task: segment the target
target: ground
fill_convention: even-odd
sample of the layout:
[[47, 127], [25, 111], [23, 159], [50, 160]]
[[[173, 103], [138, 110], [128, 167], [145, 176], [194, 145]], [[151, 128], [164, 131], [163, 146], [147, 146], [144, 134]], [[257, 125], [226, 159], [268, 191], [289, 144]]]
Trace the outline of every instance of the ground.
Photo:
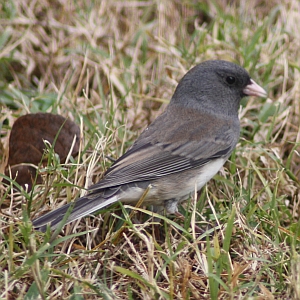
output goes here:
[[[0, 107], [1, 111], [0, 162], [0, 173], [4, 174], [8, 158], [9, 135], [15, 119], [28, 113], [47, 112], [61, 115], [78, 124], [81, 132], [79, 155], [63, 162], [48, 148], [44, 165], [40, 166], [41, 182], [31, 191], [13, 189], [13, 181], [0, 185], [1, 206], [0, 221], [2, 231], [0, 237], [0, 299], [300, 299], [299, 213], [300, 65], [300, 5], [298, 0], [286, 1], [190, 1], [123, 1], [9, 0], [0, 4]], [[248, 98], [243, 100], [240, 111], [241, 125], [241, 137], [235, 151], [223, 168], [198, 195], [198, 202], [191, 198], [180, 207], [183, 219], [171, 216], [162, 217], [161, 223], [144, 207], [131, 208], [118, 204], [103, 210], [96, 217], [88, 217], [66, 227], [54, 237], [33, 230], [30, 220], [76, 198], [86, 192], [84, 188], [99, 180], [112, 161], [124, 153], [143, 129], [161, 113], [170, 99], [179, 80], [192, 66], [208, 59], [223, 59], [235, 62], [246, 68], [254, 80], [268, 91], [268, 99]], [[205, 231], [198, 234], [196, 225]]]

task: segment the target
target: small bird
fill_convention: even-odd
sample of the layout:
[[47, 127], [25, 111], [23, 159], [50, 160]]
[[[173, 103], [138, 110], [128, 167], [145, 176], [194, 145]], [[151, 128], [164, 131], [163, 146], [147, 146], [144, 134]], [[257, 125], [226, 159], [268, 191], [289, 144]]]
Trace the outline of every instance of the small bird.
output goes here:
[[240, 125], [238, 114], [241, 99], [245, 96], [252, 96], [267, 97], [266, 91], [252, 80], [245, 69], [231, 62], [220, 60], [209, 60], [199, 64], [186, 73], [179, 83], [170, 102], [163, 113], [150, 125], [145, 129], [127, 152], [112, 164], [105, 174], [103, 179], [90, 187], [87, 195], [42, 216], [33, 221], [33, 227], [44, 232], [48, 223], [53, 230], [62, 221], [70, 206], [70, 213], [65, 223], [66, 224], [95, 212], [118, 201], [128, 204], [136, 204], [149, 186], [148, 192], [145, 197], [143, 204], [152, 205], [159, 211], [162, 206], [168, 214], [177, 213], [177, 204], [186, 199], [204, 186], [220, 169], [232, 153], [239, 139], [240, 131]]

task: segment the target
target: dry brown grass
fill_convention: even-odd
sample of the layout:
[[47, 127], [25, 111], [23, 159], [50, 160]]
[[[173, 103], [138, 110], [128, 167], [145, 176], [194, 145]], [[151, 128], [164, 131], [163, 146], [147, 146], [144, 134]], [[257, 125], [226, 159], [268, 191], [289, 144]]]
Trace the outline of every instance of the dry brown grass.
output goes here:
[[[0, 3], [0, 67], [1, 139], [1, 174], [6, 164], [9, 130], [17, 117], [29, 112], [45, 111], [61, 114], [81, 124], [83, 135], [81, 157], [65, 165], [56, 164], [54, 158], [43, 171], [44, 184], [35, 188], [33, 193], [18, 192], [1, 185], [0, 286], [0, 299], [267, 299], [299, 299], [299, 182], [300, 162], [299, 153], [300, 85], [299, 66], [300, 6], [298, 1], [215, 1], [194, 2], [190, 1], [64, 1], [37, 1], [19, 0]], [[268, 100], [249, 99], [243, 103], [241, 113], [242, 135], [236, 151], [219, 175], [203, 191], [197, 204], [192, 201], [180, 209], [186, 217], [184, 221], [166, 218], [159, 225], [147, 210], [135, 209], [137, 213], [130, 217], [119, 205], [105, 210], [101, 215], [84, 219], [66, 227], [63, 234], [54, 239], [33, 231], [28, 220], [76, 198], [80, 192], [78, 187], [85, 187], [100, 179], [105, 170], [111, 163], [105, 156], [116, 158], [122, 154], [146, 125], [159, 115], [170, 98], [179, 79], [192, 66], [204, 60], [217, 58], [235, 61], [246, 67], [254, 79], [269, 90]], [[208, 229], [208, 237], [194, 233], [194, 224]]]

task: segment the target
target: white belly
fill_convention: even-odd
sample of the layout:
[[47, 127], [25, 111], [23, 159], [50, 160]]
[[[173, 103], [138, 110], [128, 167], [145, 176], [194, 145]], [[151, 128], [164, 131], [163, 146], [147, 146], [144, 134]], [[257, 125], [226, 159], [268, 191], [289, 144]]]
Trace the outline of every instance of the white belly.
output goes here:
[[[226, 160], [222, 158], [220, 158], [202, 167], [198, 174], [197, 174], [187, 182], [187, 183], [180, 193], [178, 194], [177, 199], [182, 197], [183, 198], [187, 197], [195, 192], [195, 190], [198, 191], [211, 179], [213, 178], [215, 174], [219, 171], [224, 164]], [[183, 200], [185, 199], [180, 199]]]
[[[183, 178], [173, 178], [168, 181], [159, 180], [153, 184], [151, 186], [145, 199], [144, 203], [156, 205], [160, 205], [164, 203], [164, 201], [171, 199], [176, 199], [180, 201], [186, 199], [196, 191], [199, 191], [222, 167], [226, 160], [221, 158], [205, 165], [204, 165], [197, 173], [195, 169], [191, 170], [192, 174], [191, 178], [187, 180], [188, 174], [182, 174]], [[119, 200], [125, 203], [135, 202], [139, 200], [142, 195], [145, 191], [144, 189], [136, 187], [132, 187], [122, 194], [118, 195]], [[176, 182], [178, 180], [181, 182]]]
[[197, 190], [199, 190], [219, 171], [224, 164], [226, 160], [222, 158], [220, 158], [206, 165], [201, 169], [201, 173], [198, 176], [193, 182], [193, 179], [190, 183], [194, 185], [195, 188], [195, 182], [197, 185]]

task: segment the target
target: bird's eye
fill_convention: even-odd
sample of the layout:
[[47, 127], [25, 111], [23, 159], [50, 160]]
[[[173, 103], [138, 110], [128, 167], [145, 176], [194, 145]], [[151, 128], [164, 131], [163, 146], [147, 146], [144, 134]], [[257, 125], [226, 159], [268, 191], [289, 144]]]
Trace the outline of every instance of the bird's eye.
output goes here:
[[227, 76], [226, 78], [226, 82], [230, 85], [234, 84], [236, 80], [235, 77], [231, 76]]

